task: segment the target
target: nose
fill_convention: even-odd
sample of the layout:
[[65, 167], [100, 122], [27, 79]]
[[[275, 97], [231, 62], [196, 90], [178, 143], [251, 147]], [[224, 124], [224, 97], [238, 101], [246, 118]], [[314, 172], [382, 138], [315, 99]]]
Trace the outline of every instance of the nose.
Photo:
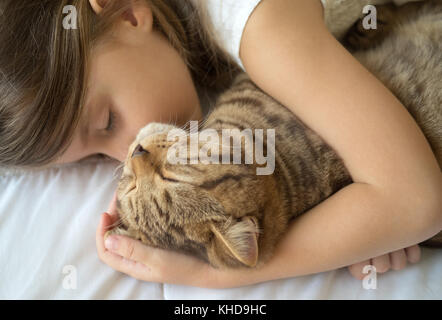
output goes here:
[[134, 150], [132, 154], [131, 158], [133, 158], [140, 155], [146, 154], [150, 153], [148, 151], [143, 148], [139, 143]]

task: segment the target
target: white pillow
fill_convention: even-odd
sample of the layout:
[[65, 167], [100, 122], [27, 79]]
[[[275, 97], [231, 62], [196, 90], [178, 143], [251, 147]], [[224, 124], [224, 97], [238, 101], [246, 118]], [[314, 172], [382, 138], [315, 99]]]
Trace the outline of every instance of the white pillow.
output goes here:
[[377, 276], [377, 290], [362, 289], [362, 283], [352, 278], [345, 268], [329, 272], [231, 289], [215, 290], [173, 285], [141, 282], [114, 270], [99, 260], [95, 244], [95, 232], [101, 213], [106, 211], [117, 183], [113, 176], [117, 163], [113, 161], [100, 161], [92, 159], [78, 164], [63, 165], [42, 170], [8, 171], [0, 170], [0, 299], [7, 299], [341, 299], [345, 298], [358, 299], [380, 298], [387, 299], [421, 298], [442, 299], [442, 250], [424, 248], [422, 261], [403, 270]]
[[[95, 242], [95, 231], [102, 213], [106, 211], [116, 186], [113, 174], [117, 164], [113, 161], [100, 161], [93, 159], [76, 164], [61, 165], [50, 169], [38, 170], [15, 170], [3, 173], [0, 177], [0, 299], [82, 299], [86, 298], [101, 299], [125, 299], [129, 298], [144, 299], [162, 299], [162, 284], [140, 282], [113, 270], [98, 259]], [[74, 287], [75, 273], [70, 265], [76, 269], [76, 289], [68, 289]]]

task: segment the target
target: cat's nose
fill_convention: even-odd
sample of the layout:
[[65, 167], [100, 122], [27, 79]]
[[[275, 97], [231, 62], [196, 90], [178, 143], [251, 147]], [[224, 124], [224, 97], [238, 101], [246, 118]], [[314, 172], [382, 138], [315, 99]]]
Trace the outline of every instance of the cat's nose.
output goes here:
[[148, 151], [143, 148], [139, 143], [134, 150], [131, 157], [133, 158], [140, 155], [146, 154], [150, 153]]

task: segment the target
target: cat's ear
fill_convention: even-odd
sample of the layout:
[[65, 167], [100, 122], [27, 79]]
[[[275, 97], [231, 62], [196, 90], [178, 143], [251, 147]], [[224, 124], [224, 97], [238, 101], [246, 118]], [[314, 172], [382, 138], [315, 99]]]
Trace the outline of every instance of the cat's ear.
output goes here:
[[256, 217], [245, 216], [238, 221], [233, 222], [226, 227], [213, 224], [212, 223], [211, 228], [217, 240], [218, 240], [226, 247], [230, 254], [242, 263], [249, 267], [253, 267], [256, 266], [258, 259], [258, 235], [259, 231]]

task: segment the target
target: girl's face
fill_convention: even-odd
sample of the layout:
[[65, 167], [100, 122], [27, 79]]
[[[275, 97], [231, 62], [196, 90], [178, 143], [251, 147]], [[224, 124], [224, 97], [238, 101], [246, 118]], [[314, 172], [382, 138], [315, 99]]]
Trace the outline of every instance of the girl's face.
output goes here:
[[[121, 18], [115, 30], [115, 41], [101, 45], [93, 50], [91, 54], [85, 105], [85, 114], [74, 134], [73, 141], [66, 151], [56, 163], [72, 162], [93, 154], [101, 153], [121, 161], [125, 159], [129, 146], [135, 138], [139, 130], [150, 122], [172, 122], [180, 126], [191, 120], [200, 120], [202, 115], [197, 93], [189, 71], [182, 58], [163, 35], [153, 29], [153, 18], [150, 8], [143, 6], [134, 7], [131, 13]], [[97, 14], [100, 10], [95, 0], [90, 0], [91, 6]]]

